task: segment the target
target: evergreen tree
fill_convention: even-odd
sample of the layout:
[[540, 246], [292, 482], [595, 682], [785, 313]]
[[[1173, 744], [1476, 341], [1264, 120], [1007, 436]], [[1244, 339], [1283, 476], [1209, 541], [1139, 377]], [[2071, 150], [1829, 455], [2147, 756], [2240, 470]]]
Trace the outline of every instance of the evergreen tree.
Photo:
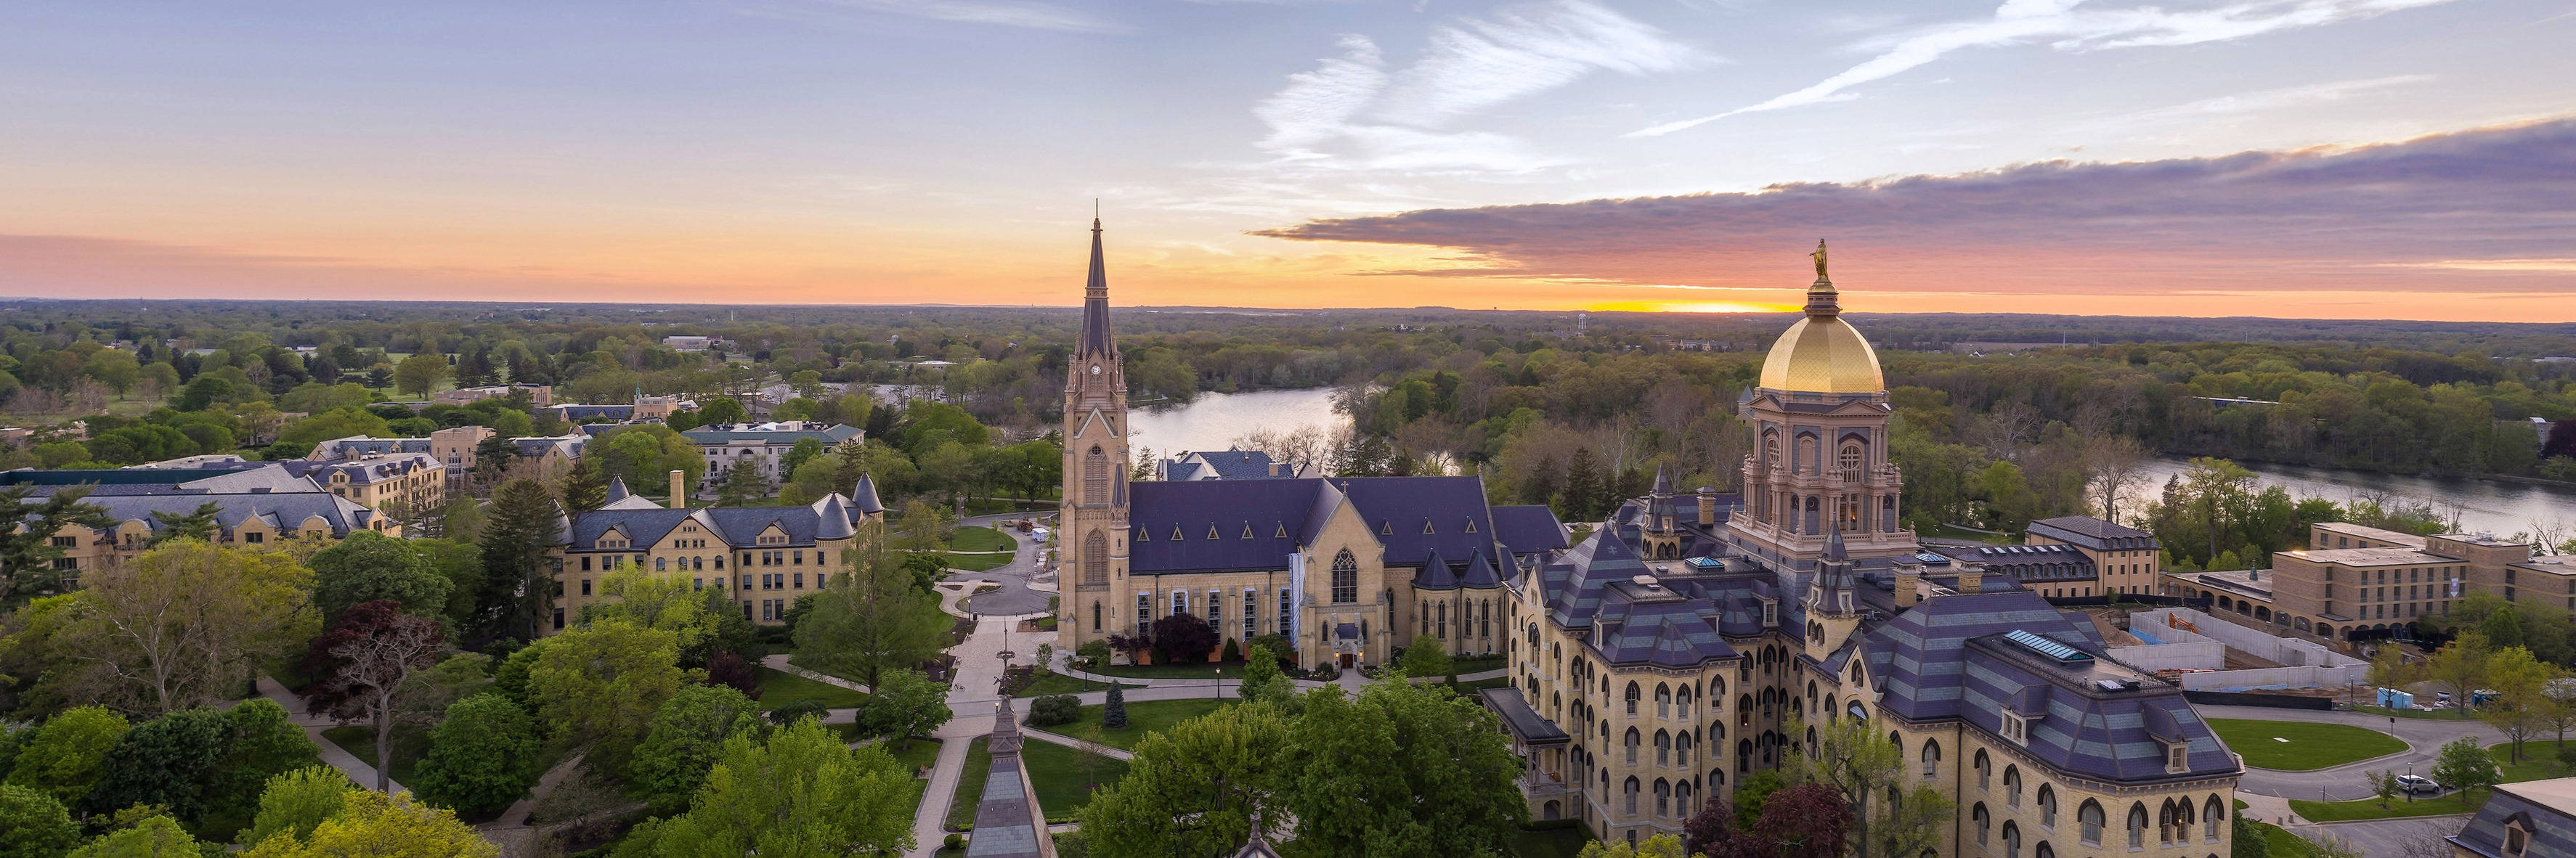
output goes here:
[[58, 577], [52, 562], [63, 556], [63, 549], [52, 545], [52, 537], [65, 526], [74, 525], [101, 530], [113, 525], [103, 507], [81, 501], [89, 491], [84, 487], [68, 487], [39, 500], [29, 501], [36, 486], [0, 487], [0, 600], [6, 600], [21, 589], [42, 589], [51, 586]]
[[1600, 516], [1599, 497], [1604, 493], [1604, 479], [1595, 456], [1587, 447], [1579, 447], [1569, 460], [1559, 511], [1573, 521], [1585, 522], [1597, 520]]
[[1549, 504], [1558, 489], [1558, 480], [1564, 474], [1552, 454], [1543, 457], [1529, 472], [1520, 488], [1519, 501], [1524, 504]]
[[191, 539], [209, 542], [216, 533], [221, 506], [215, 502], [209, 501], [187, 513], [179, 514], [156, 510], [149, 513], [160, 530], [147, 538], [144, 544], [147, 549], [175, 539]]
[[717, 506], [730, 507], [740, 507], [752, 505], [752, 501], [769, 497], [770, 493], [769, 481], [754, 462], [745, 459], [736, 461], [727, 471], [725, 477], [719, 486]]
[[565, 539], [562, 514], [553, 495], [542, 483], [528, 479], [515, 479], [502, 483], [494, 494], [481, 545], [486, 574], [485, 589], [480, 601], [485, 639], [508, 637], [529, 641], [536, 638], [540, 621], [548, 617], [552, 605], [553, 570], [549, 550]]
[[1128, 718], [1123, 693], [1123, 685], [1113, 683], [1107, 691], [1101, 725], [1107, 728], [1122, 728], [1128, 726]]
[[599, 509], [608, 503], [608, 487], [605, 480], [587, 457], [576, 459], [562, 481], [563, 505], [569, 515], [577, 515]]
[[852, 493], [860, 477], [865, 474], [865, 446], [860, 436], [854, 436], [835, 446], [832, 452], [835, 462], [833, 490], [846, 495]]

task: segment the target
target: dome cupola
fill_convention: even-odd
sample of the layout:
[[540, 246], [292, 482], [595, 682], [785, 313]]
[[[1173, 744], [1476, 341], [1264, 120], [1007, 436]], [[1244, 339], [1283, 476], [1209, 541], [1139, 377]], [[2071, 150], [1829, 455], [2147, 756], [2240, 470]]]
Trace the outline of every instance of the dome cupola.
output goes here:
[[1794, 323], [1776, 342], [1763, 363], [1759, 387], [1788, 392], [1843, 394], [1881, 393], [1886, 385], [1873, 349], [1853, 326], [1839, 317], [1838, 293], [1827, 275], [1825, 242], [1821, 240], [1812, 255], [1818, 276], [1808, 289], [1805, 317]]

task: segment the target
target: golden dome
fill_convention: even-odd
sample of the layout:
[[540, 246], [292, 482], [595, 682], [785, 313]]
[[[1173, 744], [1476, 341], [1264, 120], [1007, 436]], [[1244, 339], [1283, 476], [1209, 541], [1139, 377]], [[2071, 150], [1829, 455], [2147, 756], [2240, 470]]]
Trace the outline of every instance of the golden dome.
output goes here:
[[1835, 316], [1812, 316], [1798, 320], [1779, 338], [1764, 361], [1759, 387], [1773, 390], [1838, 394], [1882, 392], [1886, 385], [1873, 349], [1853, 326]]
[[1885, 391], [1884, 379], [1873, 349], [1853, 326], [1839, 318], [1838, 293], [1827, 277], [1824, 241], [1812, 255], [1819, 275], [1807, 292], [1806, 317], [1796, 322], [1778, 339], [1764, 361], [1759, 387], [1780, 391], [1838, 394], [1875, 393]]

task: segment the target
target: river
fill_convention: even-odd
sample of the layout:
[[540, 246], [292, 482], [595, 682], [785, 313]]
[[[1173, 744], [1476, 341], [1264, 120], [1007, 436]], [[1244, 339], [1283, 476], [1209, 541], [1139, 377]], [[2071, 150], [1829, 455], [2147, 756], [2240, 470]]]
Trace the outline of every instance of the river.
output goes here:
[[[2463, 529], [2505, 535], [2533, 529], [2533, 519], [2576, 521], [2576, 489], [2464, 478], [2441, 478], [2242, 462], [2267, 485], [2279, 484], [2295, 497], [2317, 497], [2342, 503], [2365, 491], [2384, 491], [2407, 501], [2427, 502], [2446, 512], [2456, 503]], [[1333, 432], [1347, 425], [1347, 418], [1332, 409], [1333, 388], [1204, 394], [1188, 403], [1139, 407], [1130, 417], [1136, 444], [1166, 456], [1176, 451], [1224, 450], [1236, 439], [1257, 429], [1287, 432], [1310, 426]], [[2154, 462], [2126, 508], [2136, 509], [2135, 501], [2158, 497], [2167, 478], [2188, 469], [2184, 461], [2167, 459]]]

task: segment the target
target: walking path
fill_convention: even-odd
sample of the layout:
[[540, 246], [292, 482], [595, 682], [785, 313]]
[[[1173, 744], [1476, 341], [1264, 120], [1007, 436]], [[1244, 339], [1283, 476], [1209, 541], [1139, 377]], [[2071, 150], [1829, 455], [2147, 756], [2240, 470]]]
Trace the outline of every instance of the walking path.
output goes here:
[[[270, 677], [263, 675], [257, 677], [256, 683], [262, 697], [277, 703], [288, 711], [291, 722], [305, 729], [309, 737], [318, 747], [321, 761], [339, 769], [358, 785], [372, 789], [377, 783], [377, 771], [374, 765], [346, 751], [323, 735], [324, 730], [343, 725], [335, 720], [307, 713], [303, 701]], [[388, 780], [390, 793], [408, 791], [401, 783]]]
[[938, 849], [944, 835], [943, 824], [949, 813], [972, 739], [990, 734], [999, 702], [998, 686], [1003, 666], [1000, 655], [1006, 644], [1024, 661], [1038, 644], [1054, 642], [1054, 632], [1012, 634], [1008, 631], [1022, 619], [1041, 615], [985, 615], [966, 639], [948, 651], [956, 660], [956, 674], [947, 702], [955, 716], [933, 734], [942, 740], [914, 826], [915, 847], [908, 855], [928, 858]]
[[501, 847], [503, 855], [512, 858], [533, 854], [535, 844], [529, 841], [536, 830], [528, 821], [540, 802], [576, 771], [584, 756], [576, 754], [559, 763], [543, 775], [529, 794], [515, 802], [494, 820], [475, 826], [476, 830], [486, 838]]
[[[1152, 688], [1188, 688], [1197, 690], [1197, 696], [1209, 694], [1210, 686], [1218, 686], [1239, 694], [1241, 679], [1164, 677], [1156, 678], [1123, 677], [1090, 672], [1069, 666], [1069, 654], [1060, 652], [1054, 671], [1071, 677], [1107, 684], [1111, 683]], [[1316, 688], [1331, 684], [1339, 685], [1354, 694], [1371, 681], [1357, 670], [1345, 670], [1332, 682], [1297, 679], [1291, 681], [1298, 688]], [[1463, 683], [1502, 678], [1508, 674], [1508, 667], [1458, 675], [1458, 680]], [[1419, 683], [1444, 682], [1447, 677], [1410, 677], [1410, 682]], [[1172, 699], [1168, 698], [1141, 698], [1146, 699]]]
[[1033, 579], [1039, 576], [1042, 545], [1003, 522], [1034, 517], [1040, 513], [1013, 513], [972, 517], [959, 521], [959, 526], [986, 526], [1006, 535], [1015, 542], [1015, 554], [1010, 563], [981, 572], [955, 571], [943, 580], [949, 582], [989, 582], [998, 584], [1000, 588], [963, 599], [966, 612], [982, 614], [1041, 615], [1048, 609], [1049, 599], [1054, 595], [1052, 585], [1043, 590], [1033, 588]]

